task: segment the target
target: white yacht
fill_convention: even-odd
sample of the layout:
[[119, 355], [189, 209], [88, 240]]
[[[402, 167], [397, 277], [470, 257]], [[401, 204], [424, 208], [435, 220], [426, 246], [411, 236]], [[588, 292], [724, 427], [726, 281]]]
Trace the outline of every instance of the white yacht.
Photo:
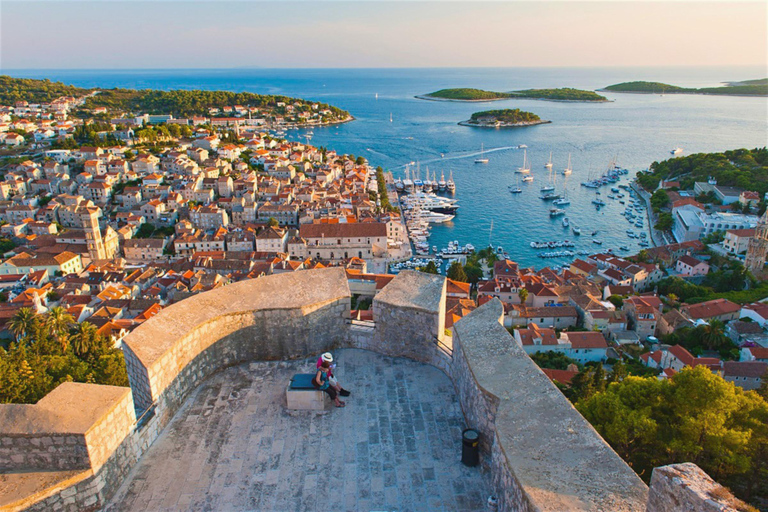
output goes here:
[[444, 191], [446, 188], [446, 182], [444, 176], [444, 174], [441, 170], [441, 177], [438, 183], [438, 190], [440, 191]]
[[521, 179], [523, 180], [521, 181], [526, 182], [531, 182], [534, 180], [533, 176], [529, 175], [527, 175]]
[[554, 200], [552, 204], [558, 206], [565, 206], [570, 205], [570, 200], [564, 197]]
[[568, 217], [564, 217], [562, 221], [562, 224], [564, 228], [568, 228], [570, 225], [570, 223]]

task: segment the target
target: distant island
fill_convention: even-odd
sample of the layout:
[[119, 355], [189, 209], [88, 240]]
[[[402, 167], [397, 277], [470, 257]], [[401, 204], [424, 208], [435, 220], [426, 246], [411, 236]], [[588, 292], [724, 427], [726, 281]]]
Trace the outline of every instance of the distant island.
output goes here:
[[539, 99], [557, 101], [590, 102], [605, 102], [609, 100], [593, 91], [589, 91], [570, 88], [542, 89], [533, 89], [505, 92], [497, 92], [471, 88], [454, 88], [440, 90], [425, 95], [415, 96], [419, 99], [443, 101], [465, 101], [472, 102], [493, 101], [517, 98]]
[[717, 95], [763, 96], [768, 96], [768, 79], [759, 79], [757, 80], [749, 80], [741, 82], [731, 82], [723, 86], [704, 88], [686, 88], [668, 84], [657, 82], [638, 81], [628, 82], [607, 86], [603, 90], [607, 91], [625, 93], [656, 94], [694, 94]]
[[457, 124], [464, 126], [497, 128], [506, 127], [522, 127], [550, 123], [552, 121], [542, 120], [538, 115], [518, 109], [502, 109], [477, 112], [473, 114], [469, 120]]

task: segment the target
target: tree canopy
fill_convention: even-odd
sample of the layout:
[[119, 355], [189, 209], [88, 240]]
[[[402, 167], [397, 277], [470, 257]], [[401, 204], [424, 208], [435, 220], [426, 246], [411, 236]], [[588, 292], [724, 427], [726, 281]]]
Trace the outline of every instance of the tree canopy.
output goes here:
[[22, 307], [9, 322], [9, 327], [16, 339], [5, 349], [0, 346], [0, 403], [35, 403], [64, 381], [85, 382], [121, 386], [127, 386], [128, 382], [124, 359], [121, 351], [112, 347], [111, 340], [99, 334], [95, 326], [87, 322], [76, 324], [71, 316], [62, 308], [53, 307], [46, 315], [37, 315], [30, 309]]
[[577, 403], [576, 407], [604, 438], [633, 468], [647, 482], [654, 467], [681, 462], [694, 462], [716, 480], [730, 486], [739, 497], [748, 501], [755, 496], [756, 486], [764, 486], [768, 475], [768, 403], [755, 392], [746, 392], [702, 366], [694, 368], [686, 368], [669, 379], [662, 380], [629, 376], [621, 381], [609, 384], [605, 390]]

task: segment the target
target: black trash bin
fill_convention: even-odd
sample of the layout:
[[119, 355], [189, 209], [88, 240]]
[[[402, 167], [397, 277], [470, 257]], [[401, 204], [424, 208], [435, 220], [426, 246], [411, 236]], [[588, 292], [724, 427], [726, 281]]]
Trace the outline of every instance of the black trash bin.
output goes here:
[[462, 434], [462, 455], [461, 462], [465, 465], [471, 467], [479, 465], [479, 439], [480, 435], [479, 432], [474, 429], [465, 429]]

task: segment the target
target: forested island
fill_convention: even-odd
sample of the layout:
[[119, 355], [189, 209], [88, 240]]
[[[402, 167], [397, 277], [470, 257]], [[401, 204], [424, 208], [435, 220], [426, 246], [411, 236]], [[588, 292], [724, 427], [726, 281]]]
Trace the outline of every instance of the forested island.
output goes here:
[[742, 82], [733, 82], [723, 86], [718, 87], [700, 88], [686, 88], [659, 82], [635, 81], [611, 85], [604, 88], [605, 91], [629, 93], [654, 94], [694, 94], [717, 95], [762, 96], [768, 96], [768, 79], [761, 79], [757, 80], [750, 80]]
[[768, 148], [764, 148], [728, 150], [722, 153], [700, 153], [682, 157], [673, 158], [651, 164], [649, 172], [638, 174], [638, 182], [647, 190], [651, 191], [655, 190], [661, 180], [680, 182], [680, 188], [685, 190], [693, 189], [695, 182], [705, 182], [711, 177], [717, 180], [718, 185], [733, 186], [747, 190], [756, 191], [762, 197], [768, 190]]
[[517, 98], [539, 99], [557, 101], [592, 102], [604, 102], [609, 100], [593, 91], [589, 91], [570, 88], [542, 89], [531, 89], [507, 92], [498, 92], [469, 88], [456, 88], [452, 89], [444, 89], [416, 97], [420, 99], [450, 101], [492, 101]]
[[552, 121], [542, 120], [538, 115], [518, 109], [504, 109], [500, 110], [492, 110], [473, 113], [469, 120], [458, 123], [463, 126], [484, 127], [498, 128], [501, 127], [519, 127], [550, 123]]
[[212, 109], [223, 110], [237, 106], [261, 108], [266, 112], [281, 115], [288, 111], [295, 113], [304, 111], [325, 112], [322, 122], [326, 123], [339, 122], [352, 119], [349, 113], [334, 106], [285, 96], [265, 95], [243, 92], [192, 90], [176, 90], [166, 91], [152, 90], [82, 88], [48, 80], [24, 79], [1, 75], [0, 80], [0, 105], [13, 105], [17, 102], [24, 101], [31, 103], [48, 103], [63, 96], [86, 97], [85, 102], [77, 114], [84, 114], [102, 107], [111, 112], [133, 112], [180, 117], [199, 115], [209, 115]]

